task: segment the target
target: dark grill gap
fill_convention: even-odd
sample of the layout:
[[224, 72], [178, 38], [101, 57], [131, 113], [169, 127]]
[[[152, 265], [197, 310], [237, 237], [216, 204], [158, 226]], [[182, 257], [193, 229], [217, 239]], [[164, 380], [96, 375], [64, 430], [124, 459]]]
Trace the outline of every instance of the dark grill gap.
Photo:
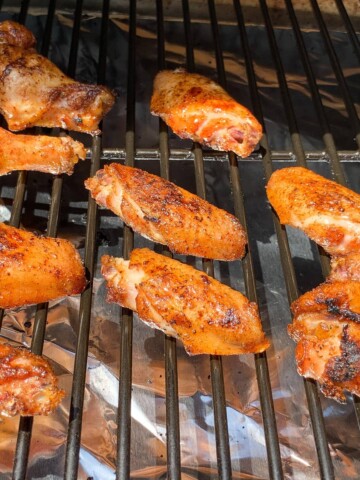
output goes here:
[[[96, 250], [97, 208], [89, 194], [84, 262], [90, 283], [80, 299], [80, 326], [75, 360], [64, 479], [76, 479], [78, 469], [92, 296], [92, 283]], [[132, 328], [132, 311], [122, 309], [121, 325], [117, 460], [116, 477], [124, 480], [130, 478], [131, 449]], [[168, 479], [181, 479], [180, 434], [176, 341], [165, 335], [164, 340], [166, 382], [166, 414]], [[291, 0], [285, 0], [287, 10], [322, 131], [323, 140], [334, 176], [339, 183], [346, 184], [345, 176], [328, 122], [315, 76]], [[210, 356], [210, 364], [219, 479], [231, 479], [232, 473], [226, 410], [226, 401], [221, 357]], [[281, 458], [266, 354], [255, 355], [255, 361], [266, 441], [270, 478], [283, 479]], [[290, 132], [296, 164], [306, 166], [307, 162], [287, 81], [266, 0], [259, 0], [272, 56], [275, 64], [279, 86]], [[125, 139], [125, 163], [130, 166], [136, 165], [137, 154], [135, 142], [136, 48], [137, 4], [132, 0], [129, 4], [129, 29], [126, 132]], [[331, 480], [334, 475], [316, 383], [310, 380], [304, 381], [322, 478]], [[332, 65], [337, 78], [358, 145], [360, 145], [359, 120], [338, 58], [317, 2], [310, 0]], [[259, 92], [240, 1], [234, 0], [234, 7], [245, 60], [247, 77], [253, 110], [258, 119], [264, 124]], [[273, 216], [288, 294], [289, 303], [298, 297], [298, 287], [286, 231]], [[13, 473], [13, 479], [25, 479], [26, 475], [33, 420], [23, 417], [20, 421]], [[246, 227], [246, 219], [238, 161], [234, 154], [228, 154], [228, 161], [235, 213]], [[209, 0], [208, 6], [216, 56], [216, 64], [219, 83], [226, 88], [226, 75], [219, 32], [215, 1]], [[98, 83], [105, 83], [107, 40], [111, 0], [104, 0], [102, 6], [101, 40], [99, 48]], [[159, 120], [159, 150], [148, 153], [148, 158], [159, 158], [161, 175], [171, 180], [169, 162], [170, 157], [168, 131], [165, 124]], [[47, 229], [48, 236], [56, 236], [59, 216], [62, 188], [62, 176], [54, 177]], [[83, 4], [82, 0], [76, 1], [72, 39], [67, 74], [75, 77]], [[26, 172], [19, 172], [12, 208], [10, 224], [19, 226], [25, 198], [27, 178]], [[186, 49], [187, 67], [189, 71], [196, 71], [190, 13], [188, 0], [182, 0]], [[37, 306], [31, 349], [41, 355], [45, 335], [47, 304]], [[205, 199], [206, 193], [203, 151], [197, 143], [192, 146], [197, 194]], [[162, 0], [156, 0], [157, 17], [158, 69], [166, 68], [164, 18]], [[253, 264], [250, 250], [243, 262], [246, 293], [250, 300], [257, 301]], [[279, 153], [270, 151], [268, 137], [265, 131], [261, 144], [262, 160], [266, 181], [273, 171], [272, 161]], [[56, 0], [51, 0], [40, 52], [45, 55], [49, 52], [52, 25], [56, 9]], [[99, 169], [101, 158], [112, 151], [103, 150], [101, 137], [95, 137], [92, 143], [90, 176]], [[343, 3], [339, 0], [335, 0], [356, 54], [359, 55], [359, 42]], [[128, 258], [134, 245], [134, 235], [128, 227], [124, 227], [123, 257]], [[18, 21], [25, 24], [31, 1], [21, 1]], [[203, 269], [210, 275], [215, 274], [212, 262], [203, 260]], [[321, 255], [324, 275], [328, 268], [327, 257]], [[359, 421], [359, 400], [354, 397], [354, 406]], [[292, 155], [283, 154], [283, 159], [292, 160]], [[170, 255], [165, 248], [163, 254]]]

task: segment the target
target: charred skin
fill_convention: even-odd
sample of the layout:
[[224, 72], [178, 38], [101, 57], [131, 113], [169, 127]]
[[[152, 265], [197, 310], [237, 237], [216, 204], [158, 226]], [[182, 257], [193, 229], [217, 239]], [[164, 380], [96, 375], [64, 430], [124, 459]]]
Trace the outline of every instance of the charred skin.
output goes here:
[[267, 194], [270, 202], [279, 217], [280, 222], [303, 230], [308, 236], [332, 255], [347, 255], [351, 253], [360, 252], [360, 195], [349, 189], [301, 167], [291, 167], [278, 170], [272, 174], [267, 186]]
[[230, 355], [261, 352], [268, 348], [269, 343], [262, 330], [256, 304], [250, 302], [240, 293], [208, 276], [204, 273], [178, 261], [157, 254], [147, 249], [136, 249], [131, 253], [130, 261], [106, 256], [102, 257], [102, 273], [107, 281], [108, 301], [118, 303], [137, 312], [140, 318], [151, 327], [159, 329], [165, 333], [181, 340], [186, 350], [190, 355], [207, 354]]
[[58, 382], [48, 362], [40, 356], [31, 353], [23, 348], [16, 348], [6, 344], [0, 344], [0, 415], [7, 416], [13, 416], [19, 414], [23, 416], [43, 415], [47, 415], [53, 411], [61, 401], [65, 394], [65, 392], [57, 387]]
[[220, 86], [204, 76], [178, 69], [174, 71], [162, 71], [158, 73], [154, 81], [154, 88], [150, 107], [153, 114], [161, 117], [180, 138], [189, 138], [217, 150], [232, 151], [243, 157], [249, 156], [256, 146], [262, 135], [262, 127], [248, 109], [238, 103]]
[[46, 127], [61, 127], [71, 130], [94, 134], [99, 133], [98, 124], [114, 104], [114, 96], [108, 88], [97, 85], [88, 85], [77, 82], [64, 75], [55, 65], [46, 58], [36, 53], [33, 48], [35, 41], [31, 33], [24, 27], [14, 22], [5, 21], [0, 23], [0, 110], [7, 122], [10, 130], [17, 131], [33, 126]]
[[96, 175], [85, 182], [85, 186], [90, 190], [92, 196], [99, 205], [106, 207], [116, 214], [135, 231], [156, 242], [167, 245], [172, 251], [180, 254], [200, 256], [207, 258], [226, 260], [232, 260], [240, 258], [244, 255], [246, 244], [246, 234], [240, 222], [231, 214], [212, 205], [204, 200], [166, 180], [141, 170], [116, 164], [112, 164], [98, 171]]
[[85, 147], [79, 142], [75, 141], [70, 137], [53, 137], [41, 135], [16, 135], [3, 129], [0, 126], [0, 175], [4, 175], [16, 170], [21, 170], [38, 171], [57, 175], [65, 173], [71, 176], [75, 164], [81, 159], [85, 159], [86, 155]]
[[293, 324], [288, 327], [289, 334], [293, 340], [297, 342], [296, 353], [295, 353], [298, 371], [300, 375], [317, 380], [324, 395], [341, 403], [346, 402], [345, 390], [360, 396], [360, 325], [356, 323], [342, 319], [337, 315], [322, 311], [320, 312], [308, 312], [300, 314], [294, 318]]
[[66, 240], [46, 237], [39, 237], [29, 232], [0, 223], [0, 308], [14, 308], [20, 306], [45, 302], [65, 296], [79, 294], [84, 290], [86, 284], [85, 273], [78, 253], [71, 243]]

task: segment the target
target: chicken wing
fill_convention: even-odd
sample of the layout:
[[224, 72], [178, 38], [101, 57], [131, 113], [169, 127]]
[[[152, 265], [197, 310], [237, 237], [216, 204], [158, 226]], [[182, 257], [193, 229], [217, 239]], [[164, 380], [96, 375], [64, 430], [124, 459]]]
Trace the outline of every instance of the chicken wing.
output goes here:
[[83, 267], [78, 253], [71, 243], [66, 240], [46, 237], [39, 237], [29, 232], [0, 223], [0, 308], [11, 308], [31, 304], [46, 302], [61, 297], [81, 293], [85, 287], [86, 281]]
[[232, 260], [242, 257], [245, 253], [246, 235], [239, 221], [232, 215], [212, 205], [198, 197], [170, 182], [141, 170], [116, 164], [112, 164], [99, 171], [94, 177], [87, 180], [85, 184], [98, 204], [108, 208], [121, 217], [126, 224], [142, 235], [156, 242], [167, 245], [174, 252], [181, 254], [200, 256], [213, 259]]
[[259, 141], [262, 135], [262, 127], [253, 115], [243, 106], [238, 103], [220, 86], [204, 76], [187, 72], [182, 69], [178, 69], [174, 71], [162, 71], [158, 73], [154, 81], [154, 89], [150, 106], [152, 114], [160, 116], [175, 133], [182, 138], [189, 138], [217, 150], [232, 151], [243, 157], [249, 156]]
[[360, 195], [332, 181], [326, 179], [302, 167], [292, 167], [279, 170], [273, 173], [267, 185], [267, 194], [270, 202], [278, 215], [281, 222], [301, 229], [313, 240], [320, 245], [329, 253], [333, 255], [342, 255], [360, 251]]
[[45, 172], [55, 174], [67, 173], [70, 176], [73, 172], [73, 168], [79, 159], [84, 159], [86, 155], [85, 147], [79, 142], [75, 141], [70, 137], [60, 137], [21, 135], [16, 135], [3, 129], [0, 126], [0, 175], [4, 175], [15, 170], [25, 170]]
[[205, 354], [230, 355], [261, 352], [268, 348], [269, 343], [262, 330], [256, 304], [250, 302], [240, 293], [208, 276], [204, 273], [180, 262], [155, 253], [147, 249], [134, 249], [128, 262], [123, 259], [106, 256], [102, 257], [102, 273], [107, 281], [108, 293], [108, 301], [117, 303], [138, 313], [140, 319], [150, 326], [161, 330], [165, 333], [181, 340], [186, 350], [190, 355]]
[[324, 311], [305, 311], [294, 318], [293, 324], [288, 327], [290, 336], [297, 342], [296, 353], [297, 368], [300, 375], [317, 380], [324, 395], [341, 403], [345, 402], [344, 389], [360, 396], [360, 325], [336, 314], [329, 313]]
[[17, 131], [33, 126], [48, 127], [60, 127], [71, 130], [94, 134], [99, 133], [98, 124], [114, 103], [114, 97], [110, 90], [104, 86], [83, 84], [75, 81], [66, 76], [48, 59], [36, 53], [32, 47], [35, 43], [34, 37], [25, 27], [11, 21], [0, 22], [0, 110], [7, 122], [10, 130]]
[[12, 416], [19, 414], [24, 416], [43, 415], [47, 415], [53, 411], [58, 405], [66, 393], [57, 387], [58, 381], [48, 362], [40, 356], [31, 353], [23, 348], [18, 348], [5, 344], [0, 344], [0, 415], [7, 416]]

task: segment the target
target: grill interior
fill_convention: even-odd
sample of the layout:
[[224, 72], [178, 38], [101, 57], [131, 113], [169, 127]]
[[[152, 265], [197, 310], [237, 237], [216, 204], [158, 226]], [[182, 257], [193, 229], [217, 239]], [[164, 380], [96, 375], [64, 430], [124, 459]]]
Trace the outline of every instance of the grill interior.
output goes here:
[[[311, 29], [302, 27], [301, 7], [289, 0], [280, 4], [289, 17], [279, 27], [275, 16], [265, 0], [259, 0], [256, 7], [261, 24], [253, 25], [248, 9], [236, 0], [225, 7], [211, 0], [201, 5], [201, 19], [193, 14], [199, 9], [186, 0], [170, 5], [159, 0], [147, 9], [132, 0], [128, 5], [77, 0], [71, 12], [68, 2], [50, 1], [44, 6], [34, 1], [1, 2], [1, 19], [12, 17], [32, 29], [37, 26], [38, 50], [58, 62], [68, 75], [82, 80], [85, 69], [88, 80], [117, 87], [117, 105], [103, 122], [103, 136], [92, 138], [77, 136], [89, 145], [89, 156], [70, 179], [22, 172], [0, 179], [3, 208], [10, 213], [9, 224], [39, 230], [50, 236], [78, 234], [89, 281], [75, 312], [77, 327], [71, 380], [68, 385], [68, 408], [58, 464], [44, 463], [43, 478], [50, 473], [61, 478], [202, 478], [327, 478], [358, 478], [360, 470], [354, 445], [358, 441], [359, 399], [350, 397], [345, 408], [320, 397], [315, 381], [298, 379], [293, 365], [275, 369], [285, 351], [293, 359], [293, 345], [286, 335], [286, 325], [290, 320], [289, 305], [301, 293], [318, 284], [328, 271], [328, 259], [303, 236], [281, 226], [266, 202], [264, 186], [274, 169], [292, 164], [309, 167], [359, 192], [359, 119], [357, 110], [360, 46], [355, 23], [347, 14], [348, 4], [333, 0], [334, 31], [316, 0], [309, 0], [314, 24]], [[98, 210], [83, 188], [83, 180], [111, 160], [155, 172], [234, 212], [248, 230], [250, 250], [242, 262], [227, 266], [205, 260], [195, 265], [238, 288], [259, 305], [264, 327], [275, 345], [265, 354], [259, 354], [248, 360], [256, 387], [256, 403], [258, 434], [263, 440], [265, 466], [260, 470], [260, 453], [242, 455], [232, 428], [232, 396], [241, 398], [248, 384], [242, 371], [236, 379], [231, 373], [246, 364], [216, 356], [200, 360], [184, 358], [182, 348], [174, 339], [145, 330], [128, 310], [102, 306], [101, 312], [119, 326], [117, 357], [109, 362], [118, 378], [119, 391], [108, 455], [96, 455], [96, 422], [93, 426], [94, 441], [92, 454], [104, 468], [90, 467], [82, 441], [83, 407], [88, 408], [87, 387], [89, 370], [94, 367], [93, 343], [88, 340], [100, 315], [97, 297], [105, 294], [98, 286], [98, 257], [111, 248], [114, 255], [128, 257], [133, 247], [144, 243], [110, 213]], [[160, 69], [177, 67], [181, 63], [190, 71], [206, 72], [236, 96], [235, 67], [243, 73], [239, 94], [266, 129], [258, 150], [246, 161], [231, 154], [204, 150], [198, 145], [176, 139], [162, 122], [151, 118], [142, 102], [152, 90], [148, 79]], [[160, 347], [159, 364], [148, 364], [149, 390], [159, 370], [160, 386], [153, 396], [157, 397], [154, 418], [162, 417], [164, 426], [163, 438], [159, 440], [159, 427], [154, 435], [165, 448], [151, 450], [148, 439], [136, 425], [134, 376], [141, 368], [142, 333], [156, 337]], [[11, 434], [7, 432], [7, 461], [3, 460], [1, 478], [38, 478], [39, 456], [31, 434], [40, 420], [23, 417]], [[300, 413], [311, 422], [308, 428], [311, 452], [304, 453], [302, 475], [294, 465], [298, 460], [285, 449], [297, 441], [297, 432], [285, 432], [279, 401], [283, 375], [294, 387], [290, 422]], [[206, 391], [212, 435], [194, 440], [197, 450], [204, 440], [207, 457], [185, 455], [189, 438], [184, 431], [184, 409], [189, 396], [197, 401]], [[31, 351], [41, 355], [45, 341], [57, 341], [47, 329], [49, 305], [37, 305], [27, 326], [17, 338], [4, 321], [3, 338], [31, 343]], [[314, 114], [312, 118], [300, 108], [291, 62], [296, 61], [304, 76], [296, 85], [308, 91], [307, 105]], [[186, 394], [180, 383], [186, 383], [186, 366], [196, 367], [204, 390]], [[311, 35], [316, 35], [324, 53], [324, 73], [315, 61]], [[272, 66], [271, 88], [265, 89], [259, 55]], [[342, 431], [350, 425], [352, 442], [337, 446], [334, 426]], [[146, 469], [140, 459], [146, 450], [155, 453]], [[114, 24], [124, 34], [122, 43], [113, 40]], [[96, 45], [95, 62], [90, 63], [86, 47]], [[259, 246], [258, 241], [273, 245], [268, 257]], [[203, 38], [209, 43], [207, 56], [200, 56]], [[70, 32], [64, 49], [60, 51], [63, 30]], [[328, 90], [324, 78], [331, 73], [334, 79]], [[337, 100], [332, 109], [329, 95], [334, 89]], [[268, 294], [275, 289], [278, 296], [288, 296], [276, 301]], [[119, 71], [123, 80], [111, 85]], [[344, 450], [352, 466], [345, 468]], [[199, 413], [194, 406], [192, 419], [195, 423]], [[146, 243], [166, 255], [170, 253]], [[144, 424], [145, 420], [138, 416], [136, 422]], [[345, 59], [340, 52], [350, 53]], [[51, 416], [47, 427], [52, 428]]]

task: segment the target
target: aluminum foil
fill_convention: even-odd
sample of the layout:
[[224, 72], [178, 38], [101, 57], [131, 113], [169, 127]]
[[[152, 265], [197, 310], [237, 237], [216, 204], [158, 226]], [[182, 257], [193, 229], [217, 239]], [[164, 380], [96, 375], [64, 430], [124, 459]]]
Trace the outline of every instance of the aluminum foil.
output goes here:
[[[268, 359], [285, 479], [316, 479], [320, 477], [311, 425], [302, 380], [297, 374], [294, 358], [294, 345], [285, 331], [291, 317], [270, 208], [265, 195], [265, 181], [261, 161], [255, 159], [238, 162], [244, 195], [260, 310], [265, 331], [272, 341]], [[80, 456], [79, 479], [109, 480], [115, 478], [120, 326], [121, 312], [118, 306], [105, 303], [106, 288], [99, 272], [99, 260], [104, 253], [122, 256], [122, 222], [107, 210], [101, 210], [98, 234], [97, 271], [95, 276]], [[131, 464], [131, 477], [142, 479], [166, 478], [166, 449], [164, 335], [147, 327], [134, 316]], [[67, 395], [57, 410], [50, 417], [35, 417], [27, 477], [33, 479], [61, 479], [63, 474], [73, 366], [79, 323], [79, 297], [72, 297], [50, 303], [43, 353], [51, 362]], [[218, 479], [209, 357], [189, 357], [178, 342], [179, 396], [182, 479]], [[266, 448], [253, 355], [223, 358], [233, 478], [258, 480], [268, 478]], [[116, 105], [104, 122], [104, 147], [120, 149], [112, 154], [112, 160], [121, 161], [125, 139], [128, 24], [122, 17], [112, 16], [109, 30], [107, 84], [118, 93]], [[150, 115], [148, 106], [152, 81], [157, 69], [156, 22], [148, 19], [138, 21], [137, 38], [136, 96], [136, 146], [140, 149], [158, 148], [158, 120]], [[291, 144], [265, 31], [262, 27], [249, 27], [249, 35], [271, 147], [276, 150], [291, 151]], [[359, 434], [351, 398], [345, 406], [322, 398], [326, 430], [337, 479], [355, 479], [360, 477]], [[276, 31], [305, 148], [322, 152], [321, 133], [294, 44], [293, 36], [289, 28]], [[318, 32], [306, 32], [306, 38], [333, 134], [338, 148], [352, 151], [355, 147], [350, 124]], [[87, 192], [81, 186], [89, 174], [89, 162], [81, 162], [72, 177], [64, 178], [59, 236], [71, 239], [83, 255], [86, 222]], [[229, 91], [244, 104], [251, 108], [240, 42], [236, 25], [222, 25], [220, 29]], [[45, 232], [51, 191], [51, 175], [30, 173], [22, 222], [24, 228]], [[300, 232], [290, 229], [288, 233], [300, 290], [307, 291], [322, 281], [316, 247]], [[83, 18], [76, 75], [79, 80], [96, 82], [96, 67], [101, 20], [96, 15]], [[205, 151], [205, 166], [208, 200], [232, 212], [233, 207], [227, 162], [222, 154], [211, 158]], [[5, 313], [0, 340], [30, 346], [36, 306]], [[198, 71], [216, 79], [214, 47], [210, 24], [197, 23], [193, 26], [195, 58]], [[72, 15], [64, 12], [55, 17], [50, 54], [51, 59], [66, 71], [71, 39]], [[0, 423], [0, 479], [11, 479], [19, 418], [6, 419]], [[165, 23], [167, 67], [172, 68], [185, 64], [183, 22], [172, 20]], [[359, 71], [344, 33], [331, 32], [354, 99], [359, 98]], [[184, 151], [183, 157], [174, 155], [170, 161], [171, 180], [183, 187], [195, 192], [194, 168], [191, 156]], [[245, 291], [240, 262], [215, 262], [216, 278], [238, 290]], [[1, 178], [0, 216], [3, 222], [9, 219], [16, 178], [16, 173]], [[359, 191], [359, 161], [344, 164], [351, 188]], [[40, 41], [46, 17], [29, 15], [26, 22]], [[159, 161], [142, 159], [140, 154], [136, 165], [159, 175]], [[326, 176], [331, 176], [325, 153], [311, 168]], [[192, 146], [170, 134], [171, 151]], [[149, 242], [135, 235], [135, 246], [154, 246]], [[276, 169], [288, 164], [281, 157], [273, 162]], [[201, 261], [178, 257], [200, 268]], [[80, 139], [90, 144], [87, 137], [79, 135]]]

